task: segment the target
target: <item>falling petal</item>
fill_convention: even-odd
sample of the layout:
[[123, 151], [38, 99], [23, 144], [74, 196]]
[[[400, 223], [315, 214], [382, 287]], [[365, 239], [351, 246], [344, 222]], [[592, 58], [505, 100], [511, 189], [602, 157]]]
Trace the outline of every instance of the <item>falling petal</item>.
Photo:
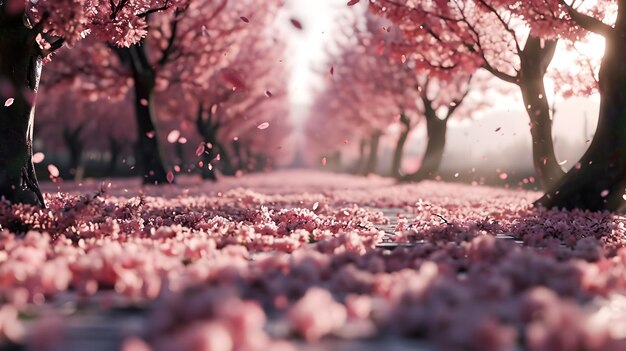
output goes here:
[[501, 127], [499, 127], [495, 129], [495, 132], [497, 132], [501, 130]]
[[167, 137], [167, 141], [170, 143], [176, 143], [178, 140], [180, 136], [180, 134], [179, 130], [175, 129], [169, 133]]
[[256, 127], [260, 130], [263, 130], [268, 128], [270, 124], [267, 122], [265, 122], [260, 124]]
[[312, 210], [315, 211], [316, 211], [319, 206], [319, 202], [315, 202], [312, 207]]
[[7, 107], [8, 107], [12, 105], [14, 101], [14, 98], [9, 98], [5, 101], [4, 106]]
[[168, 171], [166, 175], [166, 178], [169, 183], [173, 183], [174, 180], [174, 176], [173, 172], [169, 171]]
[[197, 148], [195, 152], [196, 156], [200, 156], [204, 153], [205, 149], [205, 145], [204, 143], [200, 143]]
[[266, 89], [265, 94], [267, 97], [272, 97], [272, 93], [268, 90], [267, 91]]
[[333, 76], [334, 74], [334, 66], [331, 66], [330, 71], [330, 75]]
[[247, 17], [243, 16], [240, 17], [240, 18], [243, 22], [248, 23], [249, 23], [249, 19]]
[[499, 178], [502, 180], [504, 180], [508, 178], [508, 177], [507, 173], [503, 173], [505, 172], [501, 173], [500, 172]]
[[302, 30], [303, 28], [302, 24], [297, 20], [292, 18], [293, 19], [290, 19], [291, 24], [296, 28], [299, 30]]
[[360, 2], [360, 0], [350, 0], [347, 4], [347, 6], [353, 6]]
[[155, 134], [155, 132], [153, 131], [149, 131], [151, 132], [147, 132], [146, 135], [149, 139], [150, 139], [154, 138]]
[[45, 157], [44, 153], [40, 152], [34, 153], [32, 159], [33, 163], [37, 164], [42, 162], [45, 158]]
[[60, 174], [58, 169], [55, 165], [51, 164], [50, 163], [47, 167], [48, 171], [49, 172], [51, 177], [55, 177], [53, 178], [59, 177], [59, 173]]
[[610, 190], [606, 189], [602, 191], [601, 191], [600, 195], [602, 196], [600, 197], [605, 197], [609, 195], [609, 191]]
[[327, 161], [325, 156], [323, 159], [322, 157], [322, 165], [325, 166]]

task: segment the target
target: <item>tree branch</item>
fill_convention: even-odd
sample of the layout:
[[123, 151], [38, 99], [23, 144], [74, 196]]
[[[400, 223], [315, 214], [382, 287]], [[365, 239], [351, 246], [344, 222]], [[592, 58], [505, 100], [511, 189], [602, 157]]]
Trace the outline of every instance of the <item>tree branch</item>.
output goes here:
[[573, 8], [571, 5], [567, 4], [564, 0], [560, 0], [559, 3], [564, 6], [571, 18], [580, 26], [585, 29], [589, 31], [605, 37], [609, 36], [613, 31], [612, 27], [597, 19], [591, 16], [582, 13]]

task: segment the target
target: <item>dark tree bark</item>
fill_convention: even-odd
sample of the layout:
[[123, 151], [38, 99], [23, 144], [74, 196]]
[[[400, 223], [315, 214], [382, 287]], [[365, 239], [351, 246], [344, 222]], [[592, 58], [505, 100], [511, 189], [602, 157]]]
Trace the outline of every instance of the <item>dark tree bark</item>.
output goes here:
[[203, 104], [199, 104], [196, 119], [196, 127], [205, 144], [205, 150], [201, 157], [202, 162], [201, 175], [204, 180], [217, 181], [217, 175], [213, 166], [209, 167], [209, 166], [216, 157], [217, 143], [217, 132], [220, 126], [219, 122], [214, 121], [213, 114], [210, 109], [206, 109]]
[[379, 144], [380, 138], [382, 134], [380, 131], [375, 131], [372, 135], [370, 139], [369, 146], [370, 146], [369, 151], [367, 162], [365, 166], [363, 174], [366, 175], [376, 173], [378, 166], [378, 154]]
[[401, 180], [406, 181], [419, 181], [432, 178], [439, 169], [443, 159], [443, 155], [446, 141], [447, 124], [448, 118], [440, 119], [433, 111], [429, 112], [427, 110], [426, 114], [427, 140], [427, 146], [419, 169], [413, 173], [402, 177]]
[[411, 122], [407, 115], [403, 112], [400, 116], [400, 121], [402, 130], [398, 138], [394, 152], [391, 169], [391, 175], [396, 178], [398, 178], [401, 176], [401, 172], [402, 160], [404, 152], [404, 148], [409, 134], [411, 130]]
[[202, 160], [201, 175], [204, 180], [217, 181], [217, 175], [213, 166], [211, 162], [212, 162], [216, 155], [215, 151], [215, 147], [208, 149], [202, 154]]
[[145, 43], [143, 41], [128, 48], [116, 48], [115, 51], [118, 55], [121, 61], [131, 70], [134, 84], [135, 100], [135, 115], [137, 127], [137, 146], [138, 164], [142, 166], [143, 180], [143, 184], [168, 184], [165, 158], [160, 144], [156, 126], [156, 116], [154, 108], [154, 90], [156, 83], [156, 73], [152, 67], [148, 59], [145, 47]]
[[[233, 161], [229, 151], [221, 142], [217, 142], [217, 150], [219, 150], [220, 158], [220, 170], [222, 174], [228, 176], [232, 176], [236, 174], [237, 168], [233, 165], [234, 161]], [[244, 168], [241, 169], [245, 171], [245, 158], [243, 164]]]
[[352, 173], [355, 174], [363, 174], [365, 166], [366, 158], [366, 151], [368, 144], [367, 140], [365, 139], [361, 139], [359, 143], [359, 155], [357, 160], [354, 166], [353, 165]]
[[70, 159], [70, 169], [73, 173], [72, 178], [76, 181], [82, 180], [84, 173], [83, 157], [84, 143], [82, 140], [81, 135], [84, 125], [82, 124], [74, 128], [67, 127], [63, 129], [63, 138], [69, 153]]
[[419, 169], [414, 173], [400, 177], [399, 181], [407, 181], [414, 182], [432, 178], [439, 169], [443, 159], [443, 155], [446, 141], [447, 125], [448, 121], [462, 104], [469, 93], [470, 92], [472, 77], [470, 76], [463, 92], [459, 97], [453, 100], [444, 113], [438, 112], [444, 115], [440, 118], [433, 99], [429, 98], [428, 91], [429, 80], [427, 79], [423, 84], [416, 87], [423, 105], [423, 114], [426, 120], [427, 136], [427, 146]]
[[267, 171], [270, 163], [267, 156], [264, 155], [259, 153], [249, 153], [251, 158], [253, 159], [254, 163], [250, 169], [254, 172], [262, 172]]
[[[35, 102], [41, 74], [42, 64], [42, 54], [35, 40], [38, 31], [25, 27], [23, 13], [10, 15], [6, 9], [6, 2], [0, 2], [0, 183], [0, 196], [13, 203], [24, 203], [45, 206], [42, 194], [39, 187], [32, 160], [33, 148], [33, 134]], [[9, 98], [14, 99], [10, 106], [4, 106]]]
[[521, 56], [521, 64], [518, 84], [522, 93], [524, 104], [531, 123], [532, 146], [534, 167], [540, 184], [546, 190], [553, 186], [565, 173], [559, 164], [555, 154], [552, 132], [552, 111], [547, 99], [544, 83], [545, 73], [553, 57], [557, 42], [548, 40], [541, 43], [541, 39], [529, 35]]
[[236, 168], [243, 171], [247, 170], [247, 161], [243, 154], [243, 152], [240, 141], [238, 140], [233, 140], [231, 144], [234, 152], [237, 159], [237, 164]]
[[250, 146], [247, 142], [243, 147], [242, 158], [244, 159], [245, 165], [245, 171], [254, 171], [259, 169], [258, 162], [259, 161], [256, 156], [252, 151]]
[[121, 154], [122, 150], [122, 146], [114, 137], [109, 137], [109, 147], [110, 157], [107, 169], [107, 175], [110, 177], [114, 177], [116, 172], [117, 163]]
[[597, 131], [589, 148], [579, 162], [580, 167], [575, 167], [570, 171], [535, 204], [546, 206], [571, 209], [576, 208], [591, 210], [609, 210], [623, 213], [626, 209], [626, 204], [623, 197], [626, 187], [626, 66], [623, 61], [626, 56], [626, 2], [620, 0], [617, 20], [614, 29], [587, 19], [585, 23], [595, 26], [598, 30], [602, 30], [606, 40], [606, 49], [601, 65], [599, 79], [599, 88], [601, 99]]
[[181, 168], [185, 168], [187, 165], [187, 161], [185, 155], [184, 144], [182, 144], [178, 142], [174, 145], [178, 164]]

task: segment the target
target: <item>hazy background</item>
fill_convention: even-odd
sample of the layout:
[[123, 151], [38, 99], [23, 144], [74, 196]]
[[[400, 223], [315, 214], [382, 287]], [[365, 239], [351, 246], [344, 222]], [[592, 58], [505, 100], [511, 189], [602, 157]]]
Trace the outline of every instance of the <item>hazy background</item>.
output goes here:
[[[532, 174], [531, 143], [528, 121], [519, 92], [512, 88], [512, 96], [493, 102], [493, 107], [480, 113], [474, 121], [450, 121], [444, 160], [443, 170], [465, 172], [474, 168], [496, 172], [497, 168]], [[332, 49], [332, 37], [340, 35], [341, 12], [355, 10], [347, 7], [345, 0], [288, 0], [283, 21], [289, 40], [289, 51], [286, 58], [293, 71], [290, 87], [293, 120], [298, 132], [302, 133], [301, 127], [309, 113], [309, 107], [316, 91], [329, 76], [315, 72], [326, 72], [324, 65], [328, 60], [327, 52]], [[557, 155], [567, 169], [574, 165], [587, 147], [596, 127], [599, 96], [593, 96], [589, 98], [556, 99], [556, 113], [554, 119], [554, 136]], [[407, 144], [405, 162], [407, 171], [425, 148], [425, 131], [417, 127]], [[381, 147], [380, 168], [385, 171], [389, 165], [395, 137], [391, 131]], [[568, 64], [571, 60], [562, 51], [556, 55], [553, 65]], [[289, 24], [290, 17], [302, 22], [303, 30], [298, 30]], [[552, 89], [553, 82], [547, 81], [548, 96], [553, 103]], [[595, 49], [601, 49], [597, 42]]]

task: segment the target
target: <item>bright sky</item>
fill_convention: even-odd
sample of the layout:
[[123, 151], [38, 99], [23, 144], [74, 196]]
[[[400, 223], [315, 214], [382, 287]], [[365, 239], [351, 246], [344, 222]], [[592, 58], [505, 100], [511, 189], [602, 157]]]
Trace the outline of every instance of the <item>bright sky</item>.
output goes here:
[[318, 67], [322, 67], [326, 58], [326, 52], [329, 40], [336, 34], [337, 27], [335, 25], [340, 6], [345, 7], [345, 1], [329, 0], [288, 0], [286, 5], [287, 11], [285, 22], [289, 21], [289, 17], [297, 19], [303, 24], [303, 30], [299, 31], [292, 27], [288, 31], [290, 38], [290, 50], [289, 57], [292, 64], [293, 72], [290, 89], [292, 102], [301, 105], [305, 105], [311, 102], [314, 87], [319, 83], [319, 78], [314, 70]]

